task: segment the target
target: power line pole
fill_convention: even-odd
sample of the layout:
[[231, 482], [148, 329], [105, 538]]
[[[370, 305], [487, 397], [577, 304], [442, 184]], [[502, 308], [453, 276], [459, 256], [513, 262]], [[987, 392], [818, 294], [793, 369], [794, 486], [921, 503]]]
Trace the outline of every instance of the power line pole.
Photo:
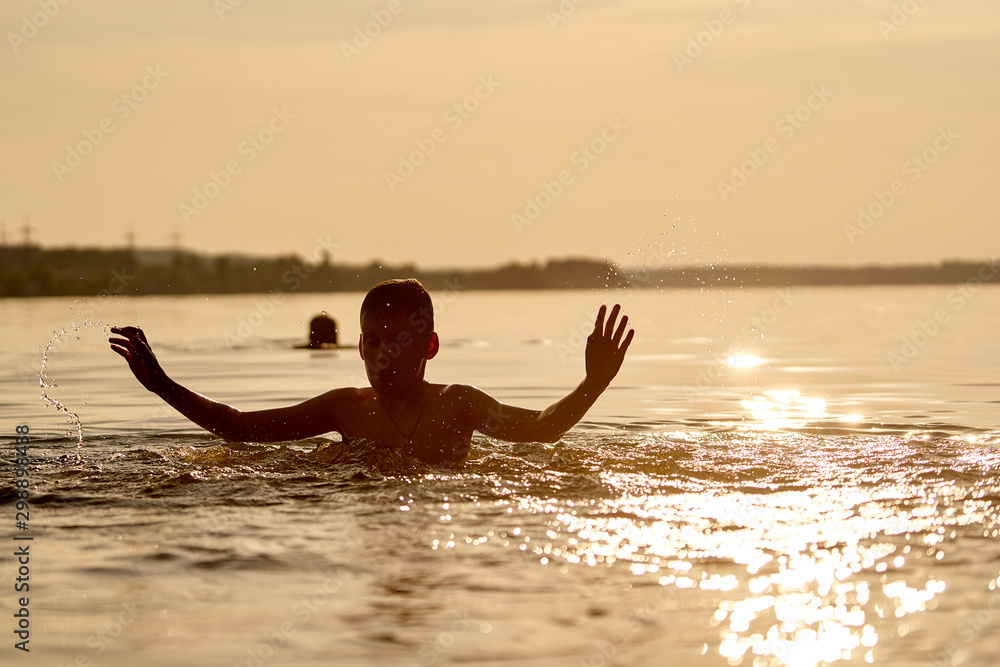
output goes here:
[[172, 241], [173, 261], [175, 267], [180, 266], [181, 260], [181, 245], [182, 235], [178, 227], [175, 227], [174, 231], [167, 237]]
[[30, 215], [25, 215], [24, 224], [21, 228], [23, 233], [23, 247], [27, 248], [31, 246], [31, 231], [36, 228], [31, 226], [30, 221]]

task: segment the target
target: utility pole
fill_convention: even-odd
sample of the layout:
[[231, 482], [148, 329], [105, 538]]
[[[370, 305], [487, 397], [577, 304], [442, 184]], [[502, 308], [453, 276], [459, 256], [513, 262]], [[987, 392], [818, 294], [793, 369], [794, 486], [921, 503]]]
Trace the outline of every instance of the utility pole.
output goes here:
[[30, 225], [30, 215], [25, 215], [24, 224], [21, 229], [22, 229], [24, 241], [23, 242], [23, 247], [26, 249], [31, 246], [31, 232], [34, 228]]
[[181, 265], [181, 243], [182, 235], [179, 229], [176, 225], [174, 231], [167, 236], [172, 242], [171, 246], [173, 253], [173, 263], [176, 268]]

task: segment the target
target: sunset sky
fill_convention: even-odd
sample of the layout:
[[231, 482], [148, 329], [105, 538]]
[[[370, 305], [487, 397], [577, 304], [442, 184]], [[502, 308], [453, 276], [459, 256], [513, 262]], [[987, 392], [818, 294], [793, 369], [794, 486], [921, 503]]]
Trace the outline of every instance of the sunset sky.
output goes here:
[[626, 265], [712, 263], [855, 264], [991, 258], [1000, 248], [996, 193], [1000, 164], [1000, 4], [993, 0], [676, 0], [325, 0], [175, 0], [147, 3], [98, 0], [5, 0], [0, 6], [2, 99], [0, 205], [8, 245], [22, 242], [25, 216], [30, 214], [33, 240], [48, 246], [122, 246], [131, 226], [138, 246], [167, 247], [177, 233], [184, 247], [198, 251], [315, 255], [322, 239], [337, 244], [336, 261], [412, 262], [425, 267], [486, 266], [572, 255], [601, 256]]

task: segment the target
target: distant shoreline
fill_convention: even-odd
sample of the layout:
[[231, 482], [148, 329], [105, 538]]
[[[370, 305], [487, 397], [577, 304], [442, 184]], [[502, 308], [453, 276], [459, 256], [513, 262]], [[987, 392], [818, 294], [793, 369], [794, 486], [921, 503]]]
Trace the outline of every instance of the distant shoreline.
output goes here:
[[958, 260], [919, 265], [815, 266], [667, 266], [648, 264], [643, 267], [621, 267], [604, 259], [584, 258], [551, 259], [543, 263], [511, 263], [487, 269], [418, 269], [414, 264], [386, 265], [376, 261], [365, 265], [335, 264], [325, 252], [311, 262], [295, 254], [268, 258], [239, 255], [207, 255], [178, 250], [46, 248], [31, 246], [0, 246], [0, 297], [156, 295], [187, 294], [296, 293], [366, 291], [373, 285], [388, 278], [417, 277], [431, 290], [663, 288], [732, 288], [753, 287], [984, 284], [1000, 283], [1000, 266], [996, 259], [978, 261]]

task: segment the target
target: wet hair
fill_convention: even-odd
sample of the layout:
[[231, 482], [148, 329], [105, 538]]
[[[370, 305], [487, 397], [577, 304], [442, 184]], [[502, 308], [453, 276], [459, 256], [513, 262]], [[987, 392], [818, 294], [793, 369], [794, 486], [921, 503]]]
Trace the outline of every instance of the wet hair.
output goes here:
[[394, 279], [381, 282], [369, 290], [361, 306], [360, 319], [363, 328], [366, 318], [393, 320], [403, 319], [416, 326], [420, 333], [429, 333], [434, 331], [434, 322], [433, 307], [430, 295], [419, 281], [413, 278], [407, 279]]

